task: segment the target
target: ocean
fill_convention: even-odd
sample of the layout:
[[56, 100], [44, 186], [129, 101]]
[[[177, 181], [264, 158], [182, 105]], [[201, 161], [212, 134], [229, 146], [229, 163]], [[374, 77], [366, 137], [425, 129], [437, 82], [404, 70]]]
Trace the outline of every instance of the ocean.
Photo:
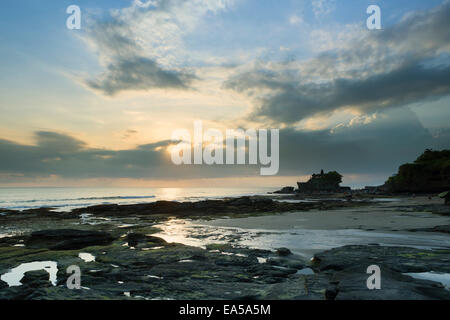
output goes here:
[[262, 187], [248, 188], [65, 188], [35, 187], [33, 188], [0, 188], [0, 208], [15, 210], [22, 210], [45, 207], [51, 207], [58, 211], [69, 211], [75, 208], [104, 204], [134, 204], [154, 202], [159, 200], [178, 201], [198, 201], [208, 199], [218, 199], [226, 197], [235, 197], [249, 195], [261, 195], [274, 190], [273, 188]]

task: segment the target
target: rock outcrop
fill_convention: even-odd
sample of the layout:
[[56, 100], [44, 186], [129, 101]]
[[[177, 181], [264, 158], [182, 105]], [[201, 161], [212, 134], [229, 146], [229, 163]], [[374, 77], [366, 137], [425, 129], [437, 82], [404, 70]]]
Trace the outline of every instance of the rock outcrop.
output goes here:
[[389, 178], [385, 185], [385, 189], [395, 193], [407, 192], [414, 193], [437, 193], [450, 190], [450, 150], [437, 151], [427, 150], [412, 163], [401, 165], [397, 174]]
[[[385, 247], [377, 245], [365, 246], [352, 245], [333, 249], [315, 255], [313, 259], [313, 268], [316, 272], [330, 275], [326, 296], [338, 300], [421, 300], [450, 299], [450, 292], [441, 283], [427, 280], [415, 279], [410, 275], [433, 271], [445, 274], [450, 272], [450, 267], [448, 263], [450, 256], [450, 250], [423, 250], [405, 247]], [[366, 283], [368, 278], [367, 268], [372, 265], [377, 265], [381, 271], [381, 290], [368, 290]]]
[[288, 187], [283, 187], [283, 188], [279, 190], [274, 192], [276, 194], [290, 194], [295, 193], [295, 189], [294, 187], [286, 186]]
[[320, 174], [313, 174], [311, 178], [306, 182], [302, 183], [301, 181], [297, 183], [299, 193], [317, 193], [326, 192], [330, 193], [351, 191], [350, 187], [341, 187], [340, 184], [342, 181], [342, 175], [335, 171], [333, 171], [326, 173], [322, 170]]
[[34, 232], [25, 240], [25, 245], [30, 248], [44, 248], [52, 250], [72, 250], [81, 249], [89, 246], [106, 245], [110, 244], [114, 239], [111, 235], [105, 232], [91, 231], [68, 229], [63, 229], [59, 230], [45, 230]]

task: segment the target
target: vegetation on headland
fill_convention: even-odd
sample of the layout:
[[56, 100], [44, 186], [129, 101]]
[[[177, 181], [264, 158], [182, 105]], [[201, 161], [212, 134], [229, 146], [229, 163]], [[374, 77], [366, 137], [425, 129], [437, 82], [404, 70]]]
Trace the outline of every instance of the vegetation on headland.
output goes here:
[[312, 180], [315, 179], [323, 181], [329, 184], [333, 184], [338, 185], [341, 183], [342, 183], [342, 178], [343, 176], [336, 171], [331, 171], [327, 173], [324, 173], [322, 170], [321, 174], [317, 175], [313, 175]]
[[297, 183], [298, 187], [297, 191], [301, 193], [316, 192], [333, 192], [346, 191], [348, 188], [343, 189], [340, 185], [343, 176], [337, 172], [333, 171], [326, 173], [322, 170], [320, 174], [313, 174], [311, 178], [306, 182], [302, 183], [301, 181]]
[[428, 149], [412, 163], [405, 164], [400, 167], [398, 173], [387, 180], [385, 184], [386, 189], [392, 192], [404, 192], [431, 193], [442, 192], [450, 189], [450, 150], [435, 151]]

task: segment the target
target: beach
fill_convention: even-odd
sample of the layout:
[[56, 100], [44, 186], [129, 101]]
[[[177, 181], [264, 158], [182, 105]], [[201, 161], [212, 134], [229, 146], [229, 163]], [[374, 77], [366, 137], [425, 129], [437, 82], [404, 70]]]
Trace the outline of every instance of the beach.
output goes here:
[[376, 200], [376, 205], [342, 210], [314, 210], [306, 212], [296, 213], [288, 213], [281, 216], [259, 217], [252, 217], [235, 220], [231, 219], [217, 219], [207, 224], [213, 226], [235, 227], [262, 229], [285, 230], [298, 226], [302, 229], [321, 230], [358, 229], [365, 230], [388, 231], [395, 231], [431, 227], [445, 224], [449, 222], [449, 218], [445, 216], [435, 215], [430, 216], [428, 212], [422, 212], [418, 210], [411, 210], [411, 207], [416, 206], [438, 205], [442, 204], [442, 200], [436, 197], [430, 200], [425, 196], [420, 197], [382, 198]]

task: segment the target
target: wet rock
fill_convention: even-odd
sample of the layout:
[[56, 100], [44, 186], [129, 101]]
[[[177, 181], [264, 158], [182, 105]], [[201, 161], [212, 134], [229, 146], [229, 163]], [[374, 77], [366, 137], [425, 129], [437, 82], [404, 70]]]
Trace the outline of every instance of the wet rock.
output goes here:
[[18, 244], [22, 244], [26, 238], [27, 237], [19, 236], [12, 236], [8, 237], [0, 238], [0, 247], [7, 246], [13, 246]]
[[256, 278], [260, 281], [271, 284], [276, 283], [283, 281], [288, 277], [296, 273], [298, 269], [288, 268], [276, 268], [276, 267], [264, 264], [257, 265], [252, 265], [246, 268], [246, 273], [250, 275], [252, 278]]
[[274, 192], [276, 194], [291, 194], [295, 193], [295, 188], [290, 186], [286, 187], [283, 187], [283, 188], [279, 190]]
[[426, 272], [432, 270], [438, 272], [450, 273], [450, 250], [423, 250], [406, 247], [363, 246], [351, 245], [332, 249], [315, 255], [313, 261], [312, 267], [317, 271], [323, 272], [328, 270], [335, 271], [340, 271], [358, 265], [362, 265], [366, 267], [373, 265], [384, 265], [395, 271], [403, 273], [414, 272]]
[[241, 206], [243, 205], [248, 206], [252, 205], [252, 199], [251, 201], [250, 197], [242, 197], [231, 201], [230, 204], [234, 206]]
[[320, 275], [308, 276], [292, 275], [286, 281], [280, 282], [267, 286], [266, 292], [263, 297], [263, 299], [274, 300], [324, 300], [324, 287], [327, 286], [328, 280], [325, 276]]
[[419, 232], [434, 232], [449, 233], [450, 235], [450, 225], [445, 225], [441, 226], [437, 226], [432, 228], [428, 228], [412, 229], [408, 231]]
[[[66, 279], [65, 268], [80, 259], [74, 253], [63, 251], [32, 250], [8, 247], [8, 252], [17, 251], [13, 256], [19, 256], [24, 253], [31, 254], [25, 256], [27, 260], [41, 261], [54, 258], [58, 263], [58, 287], [53, 287], [46, 272], [27, 274], [22, 286], [17, 288], [1, 288], [0, 299], [144, 299], [330, 299], [436, 299], [447, 298], [446, 291], [442, 286], [434, 282], [414, 279], [400, 273], [404, 271], [426, 270], [435, 261], [434, 267], [444, 272], [445, 268], [437, 268], [447, 261], [445, 250], [437, 251], [429, 251], [407, 248], [384, 248], [380, 246], [349, 246], [331, 250], [318, 254], [313, 265], [317, 273], [309, 275], [297, 274], [301, 264], [308, 265], [302, 258], [294, 254], [279, 256], [272, 252], [230, 246], [225, 244], [208, 245], [207, 250], [178, 244], [167, 245], [155, 250], [140, 248], [141, 244], [161, 243], [165, 240], [140, 234], [133, 234], [128, 240], [138, 240], [138, 247], [132, 251], [128, 246], [123, 246], [123, 238], [107, 245], [90, 250], [96, 257], [96, 261], [82, 265], [82, 286], [92, 290], [68, 290], [65, 286]], [[366, 270], [368, 264], [376, 264], [378, 260], [382, 274], [382, 290], [368, 290], [366, 286], [367, 277]], [[268, 263], [258, 263], [257, 257], [268, 257]], [[130, 292], [130, 296], [125, 296], [123, 292]], [[433, 260], [427, 257], [434, 253]]]
[[212, 216], [224, 214], [228, 215], [233, 214], [239, 215], [246, 214], [254, 214], [272, 212], [302, 211], [321, 208], [325, 209], [362, 206], [369, 204], [369, 202], [346, 203], [339, 200], [327, 200], [326, 203], [290, 203], [274, 201], [270, 198], [257, 196], [253, 197], [246, 196], [244, 197], [223, 199], [221, 200], [208, 200], [192, 202], [158, 201], [153, 203], [126, 205], [99, 205], [78, 209], [74, 209], [70, 214], [77, 215], [87, 213], [95, 215], [124, 216], [129, 216], [138, 213], [143, 216], [152, 215], [167, 215], [179, 217], [197, 217]]
[[287, 256], [292, 254], [292, 252], [287, 248], [278, 248], [277, 250], [276, 248], [276, 253], [280, 256]]
[[325, 291], [325, 299], [328, 300], [335, 300], [337, 295], [338, 295], [339, 290], [337, 286], [334, 286], [336, 285], [328, 287]]
[[365, 267], [361, 265], [348, 268], [333, 275], [333, 279], [339, 281], [336, 287], [336, 295], [334, 299], [341, 300], [419, 300], [450, 299], [450, 292], [444, 288], [441, 284], [431, 281], [414, 279], [395, 271], [384, 265], [380, 266], [381, 270], [381, 290], [369, 290], [366, 283], [368, 276]]
[[167, 245], [167, 243], [164, 239], [152, 236], [150, 236], [138, 233], [129, 233], [126, 238], [127, 241], [130, 247], [137, 247], [138, 245], [139, 244], [147, 246], [160, 246]]
[[215, 260], [215, 264], [221, 266], [237, 266], [244, 267], [257, 263], [257, 259], [255, 258], [244, 257], [236, 256], [222, 255], [221, 257], [217, 257]]
[[229, 253], [245, 255], [251, 257], [266, 257], [273, 253], [269, 250], [257, 249], [243, 247], [239, 246], [235, 246], [225, 243], [213, 243], [215, 244], [210, 244], [206, 245], [206, 249], [208, 250]]
[[272, 207], [276, 204], [275, 203], [272, 199], [262, 198], [257, 198], [253, 200], [253, 206], [259, 210]]
[[0, 291], [3, 289], [5, 289], [9, 287], [6, 282], [0, 280]]
[[293, 258], [289, 258], [289, 259], [281, 257], [273, 257], [268, 259], [267, 260], [267, 264], [275, 266], [279, 266], [289, 268], [297, 269], [299, 270], [304, 268], [305, 266], [305, 261]]
[[51, 250], [75, 250], [84, 248], [90, 246], [98, 246], [110, 244], [114, 239], [109, 233], [104, 232], [80, 230], [68, 229], [62, 229], [58, 230], [46, 230], [33, 232], [25, 242], [26, 247], [33, 248], [47, 248]]
[[30, 271], [25, 273], [24, 276], [21, 281], [22, 284], [29, 287], [34, 288], [50, 287], [53, 285], [52, 284], [49, 279], [49, 273], [44, 270], [40, 270], [36, 271]]
[[[345, 246], [323, 252], [315, 255], [312, 266], [316, 271], [330, 276], [330, 283], [333, 287], [327, 289], [326, 297], [338, 299], [378, 300], [383, 299], [393, 300], [414, 299], [450, 299], [450, 292], [439, 283], [425, 280], [417, 280], [403, 274], [410, 272], [426, 272], [431, 270], [446, 273], [450, 271], [449, 261], [450, 257], [450, 250], [422, 250], [413, 248], [401, 247], [361, 246]], [[381, 290], [369, 290], [367, 286], [368, 275], [367, 268], [372, 265], [378, 265], [381, 271]]]
[[4, 301], [21, 300], [27, 300], [30, 295], [35, 291], [35, 289], [28, 287], [9, 287], [11, 288], [7, 288], [0, 290], [0, 300]]

